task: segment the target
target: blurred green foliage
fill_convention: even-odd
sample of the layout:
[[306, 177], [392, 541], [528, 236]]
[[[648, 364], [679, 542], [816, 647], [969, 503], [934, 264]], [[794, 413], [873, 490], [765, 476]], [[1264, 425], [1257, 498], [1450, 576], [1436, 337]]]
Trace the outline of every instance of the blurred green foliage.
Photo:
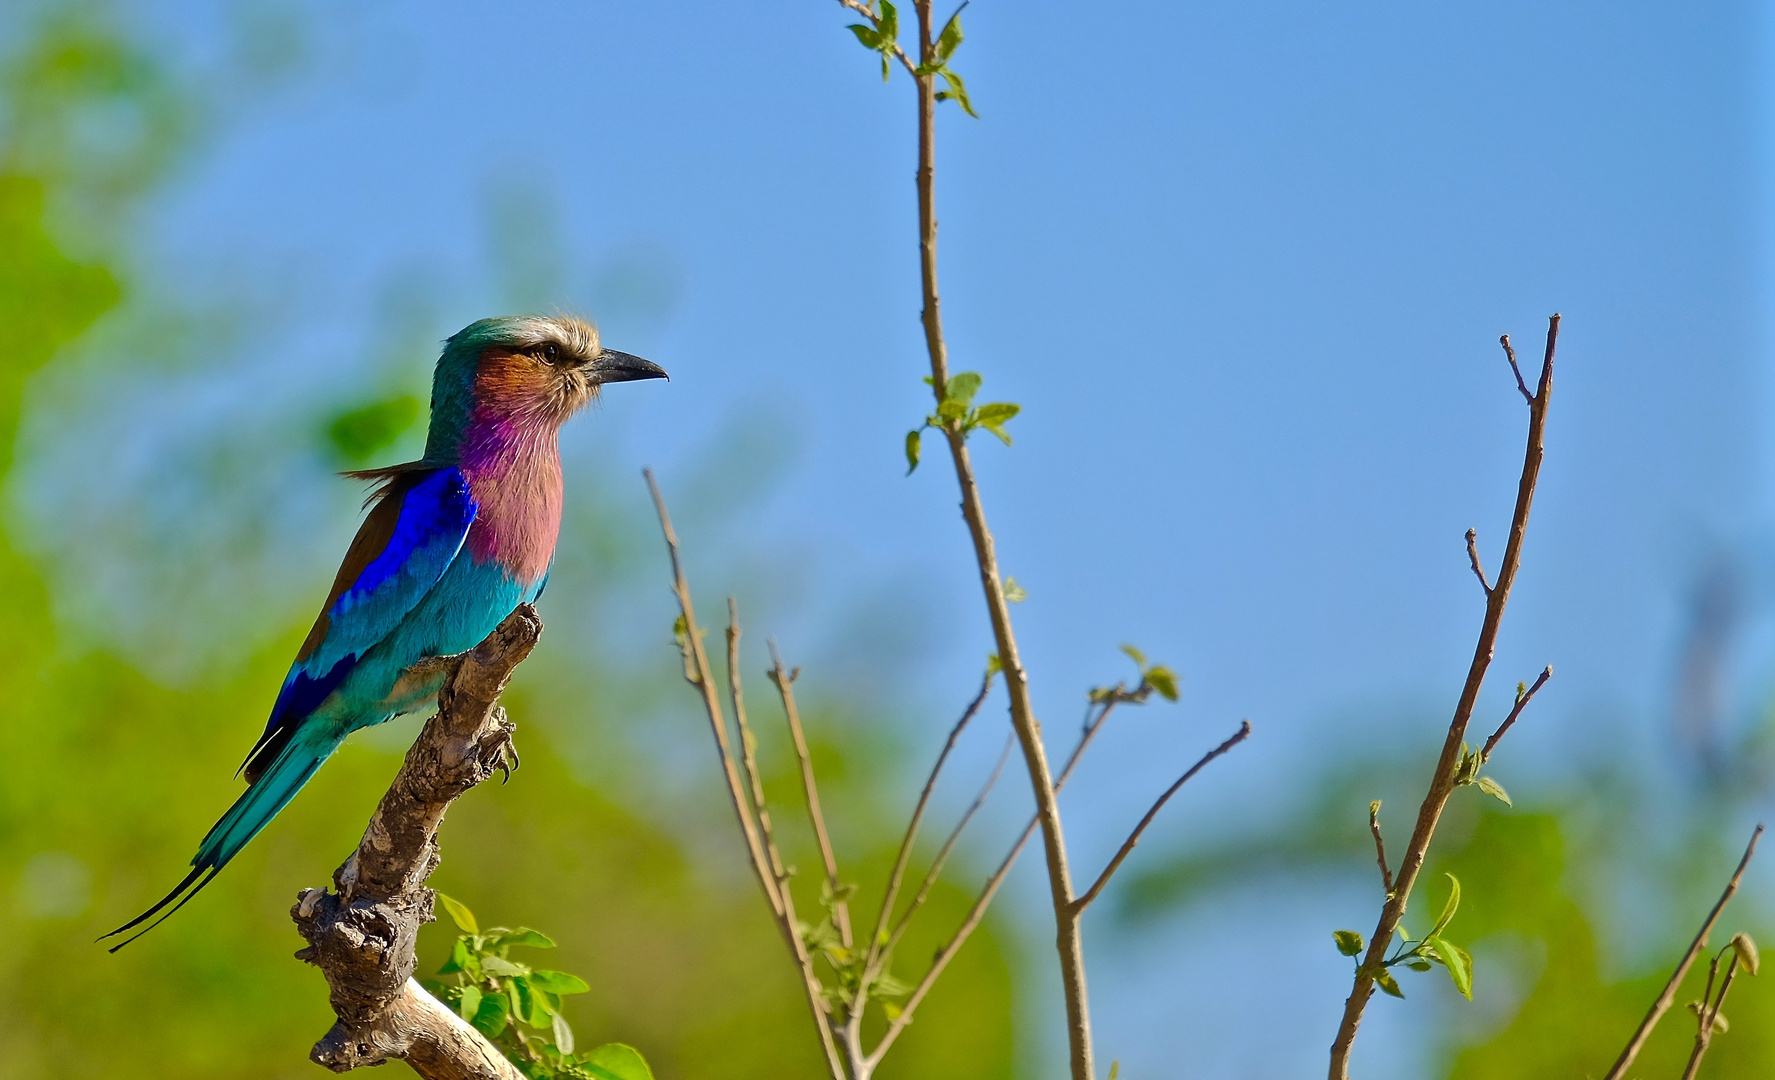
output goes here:
[[[35, 977], [0, 980], [0, 1077], [98, 1077], [312, 1077], [306, 1050], [332, 1023], [323, 979], [290, 956], [299, 944], [287, 913], [299, 889], [323, 881], [357, 839], [414, 728], [399, 722], [345, 747], [286, 813], [202, 897], [154, 933], [113, 957], [92, 940], [176, 879], [205, 828], [235, 795], [234, 769], [256, 733], [303, 631], [295, 619], [246, 664], [178, 688], [162, 685], [121, 657], [58, 633], [52, 591], [7, 534], [0, 534], [0, 738], [14, 762], [0, 790], [0, 966]], [[457, 805], [443, 831], [439, 887], [507, 920], [549, 927], [560, 941], [560, 967], [581, 973], [587, 991], [558, 1001], [585, 1044], [632, 1043], [665, 1077], [728, 1078], [815, 1075], [821, 1066], [794, 972], [732, 844], [719, 843], [733, 828], [706, 775], [710, 798], [662, 808], [656, 767], [622, 731], [632, 716], [660, 715], [696, 730], [692, 701], [680, 698], [663, 633], [657, 666], [565, 654], [584, 615], [664, 627], [664, 589], [650, 594], [646, 613], [618, 604], [624, 574], [663, 574], [647, 523], [606, 492], [594, 491], [598, 529], [579, 512], [569, 521], [558, 581], [543, 612], [557, 627], [506, 698], [523, 743], [524, 767], [509, 785], [478, 791]], [[126, 223], [191, 148], [206, 95], [95, 7], [8, 20], [0, 107], [0, 464], [9, 473], [29, 379], [129, 302], [134, 275], [154, 272], [151, 255], [133, 247]], [[991, 925], [960, 955], [880, 1075], [1011, 1075], [1013, 988], [1009, 961]], [[878, 809], [899, 772], [895, 747], [848, 734], [890, 727], [880, 705], [811, 700], [806, 714], [836, 813], [852, 812], [843, 842], [879, 878], [898, 833]], [[401, 393], [341, 415], [298, 418], [287, 454], [369, 460], [410, 428], [423, 386], [415, 379]], [[908, 938], [908, 955], [926, 954], [965, 911], [969, 897], [947, 886], [932, 897], [930, 928]], [[422, 965], [436, 969], [452, 953], [452, 937], [436, 927], [421, 934]], [[792, 765], [779, 755], [767, 781], [774, 798], [792, 797]], [[788, 857], [810, 865], [812, 840], [783, 828]], [[628, 788], [592, 784], [591, 775], [632, 777]], [[604, 571], [593, 585], [576, 568], [590, 560]], [[239, 554], [221, 548], [201, 554], [219, 564]], [[871, 768], [845, 767], [854, 754], [869, 754]]]

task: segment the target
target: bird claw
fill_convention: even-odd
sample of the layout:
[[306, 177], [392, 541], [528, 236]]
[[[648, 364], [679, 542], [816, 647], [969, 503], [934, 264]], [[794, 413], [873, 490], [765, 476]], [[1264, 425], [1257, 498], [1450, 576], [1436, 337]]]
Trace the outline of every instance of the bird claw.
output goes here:
[[501, 731], [494, 746], [497, 756], [493, 766], [502, 772], [502, 785], [508, 782], [512, 773], [520, 767], [521, 763], [513, 737], [514, 728], [506, 725]]

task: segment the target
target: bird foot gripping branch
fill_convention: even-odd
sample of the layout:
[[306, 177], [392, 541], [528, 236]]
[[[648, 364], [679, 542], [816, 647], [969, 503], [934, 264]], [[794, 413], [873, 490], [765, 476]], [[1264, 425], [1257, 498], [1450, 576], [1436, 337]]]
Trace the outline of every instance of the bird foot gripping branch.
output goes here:
[[536, 644], [543, 627], [533, 607], [524, 604], [454, 667], [439, 695], [439, 712], [427, 722], [374, 814], [357, 849], [334, 874], [335, 891], [306, 889], [290, 913], [308, 946], [295, 955], [323, 970], [338, 1023], [312, 1048], [311, 1060], [338, 1073], [400, 1057], [425, 1077], [502, 1079], [520, 1075], [501, 1053], [456, 1014], [413, 982], [418, 927], [433, 919], [433, 893], [422, 884], [439, 862], [436, 834], [449, 803], [505, 767], [514, 727], [496, 702], [514, 670]]

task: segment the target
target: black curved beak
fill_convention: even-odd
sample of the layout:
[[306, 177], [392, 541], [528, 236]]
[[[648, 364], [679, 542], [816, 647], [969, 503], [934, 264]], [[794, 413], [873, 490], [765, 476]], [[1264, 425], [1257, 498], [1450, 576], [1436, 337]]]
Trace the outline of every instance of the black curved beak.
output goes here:
[[667, 372], [655, 364], [637, 356], [613, 350], [605, 349], [586, 366], [592, 382], [600, 384], [651, 379], [669, 379]]

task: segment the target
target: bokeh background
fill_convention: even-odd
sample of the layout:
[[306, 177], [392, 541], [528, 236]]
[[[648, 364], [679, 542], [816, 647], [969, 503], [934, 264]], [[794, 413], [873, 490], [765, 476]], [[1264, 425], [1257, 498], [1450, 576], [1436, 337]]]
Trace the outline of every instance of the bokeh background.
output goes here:
[[[540, 648], [510, 696], [526, 764], [508, 786], [477, 791], [451, 813], [437, 884], [494, 922], [542, 927], [595, 989], [569, 1006], [581, 1039], [633, 1042], [666, 1078], [815, 1076], [818, 1066], [795, 985], [739, 854], [694, 699], [677, 678], [664, 561], [638, 472], [652, 464], [673, 504], [702, 606], [738, 595], [756, 691], [769, 636], [805, 671], [800, 684], [843, 859], [859, 881], [878, 882], [921, 774], [991, 651], [946, 470], [904, 475], [901, 438], [928, 408], [916, 317], [911, 98], [902, 73], [885, 88], [836, 4], [435, 4], [306, 0], [124, 4], [15, 0], [0, 9], [0, 746], [0, 1076], [295, 1077], [330, 1018], [320, 977], [297, 962], [287, 906], [348, 852], [414, 729], [410, 720], [359, 737], [198, 902], [114, 958], [90, 941], [165, 891], [216, 814], [353, 527], [362, 493], [336, 470], [414, 456], [438, 340], [478, 316], [559, 306], [595, 316], [611, 344], [662, 362], [673, 382], [619, 387], [565, 436], [570, 505]], [[1519, 465], [1524, 412], [1494, 341], [1505, 331], [1533, 356], [1551, 311], [1566, 316], [1547, 464], [1518, 589], [1476, 728], [1503, 717], [1515, 680], [1558, 669], [1494, 764], [1516, 806], [1457, 793], [1426, 882], [1456, 872], [1466, 895], [1452, 932], [1479, 964], [1472, 1004], [1433, 972], [1371, 1007], [1356, 1061], [1371, 1077], [1566, 1077], [1604, 1072], [1771, 803], [1775, 638], [1775, 385], [1770, 347], [1769, 12], [1753, 3], [979, 3], [957, 60], [982, 119], [943, 109], [938, 160], [945, 308], [956, 363], [1023, 408], [1010, 450], [986, 440], [976, 453], [1006, 569], [1028, 590], [1019, 628], [1051, 737], [1066, 741], [1088, 688], [1126, 677], [1125, 641], [1180, 672], [1184, 700], [1119, 715], [1065, 799], [1076, 860], [1098, 865], [1163, 784], [1248, 716], [1258, 734], [1176, 799], [1086, 924], [1100, 1052], [1128, 1077], [1298, 1077], [1321, 1069], [1350, 973], [1329, 931], [1370, 928], [1380, 901], [1364, 819], [1370, 798], [1401, 846], [1469, 658], [1482, 607], [1460, 541], [1471, 525], [1495, 567]], [[1052, 1076], [1062, 1043], [1042, 879], [1029, 862], [891, 1055], [883, 1076]], [[994, 796], [897, 972], [914, 975], [1029, 809], [1015, 771]], [[1775, 1066], [1775, 993], [1741, 980], [1704, 1075], [1763, 1077]], [[937, 820], [957, 814], [1000, 750], [1006, 724], [999, 699], [964, 740]], [[1775, 927], [1775, 866], [1762, 863], [1715, 937]], [[1676, 1012], [1641, 1059], [1643, 1076], [1676, 1075], [1693, 1031]], [[758, 703], [774, 798], [793, 798], [782, 738]], [[815, 865], [795, 813], [781, 812], [797, 862]]]

